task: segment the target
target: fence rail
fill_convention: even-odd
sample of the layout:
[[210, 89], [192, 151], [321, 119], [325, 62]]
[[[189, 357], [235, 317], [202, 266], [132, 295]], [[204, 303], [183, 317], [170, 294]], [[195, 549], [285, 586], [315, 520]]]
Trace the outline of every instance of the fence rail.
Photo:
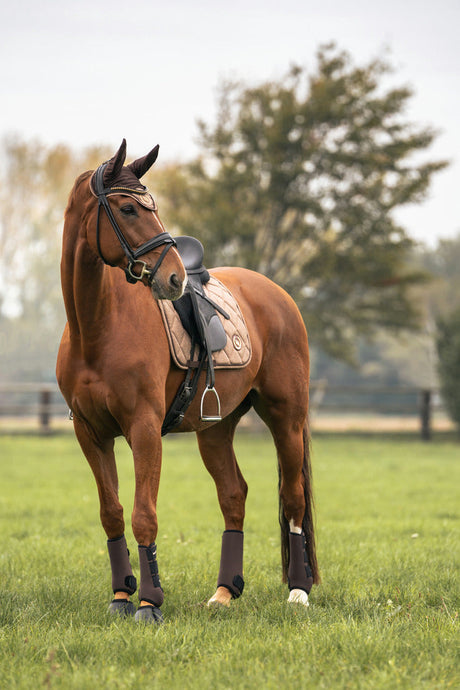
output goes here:
[[[383, 415], [417, 416], [419, 420], [419, 428], [422, 439], [427, 440], [431, 438], [433, 413], [442, 409], [442, 403], [437, 390], [426, 390], [410, 387], [383, 386], [379, 387], [337, 386], [329, 386], [327, 381], [323, 379], [310, 382], [310, 410], [314, 418], [317, 414], [340, 413], [373, 413]], [[52, 423], [56, 418], [65, 419], [68, 415], [68, 409], [56, 383], [22, 383], [0, 383], [0, 419], [11, 417], [19, 418], [32, 417], [38, 420], [39, 431], [44, 435], [53, 432]]]
[[42, 434], [49, 434], [52, 430], [52, 420], [58, 417], [64, 418], [69, 411], [56, 383], [22, 383], [12, 383], [0, 384], [0, 417], [13, 417], [17, 418], [34, 417], [38, 420], [39, 429]]

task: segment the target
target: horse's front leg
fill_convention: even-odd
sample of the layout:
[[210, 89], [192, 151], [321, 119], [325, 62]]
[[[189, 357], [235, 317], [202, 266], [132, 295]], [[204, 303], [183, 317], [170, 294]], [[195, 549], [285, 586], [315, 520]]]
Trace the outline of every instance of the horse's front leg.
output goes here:
[[222, 536], [220, 566], [216, 591], [207, 604], [229, 606], [232, 599], [240, 596], [244, 588], [243, 571], [243, 529], [247, 491], [247, 486], [236, 460], [233, 448], [233, 439], [235, 428], [240, 416], [237, 412], [207, 430], [197, 433], [200, 452], [205, 465], [215, 482], [219, 502], [225, 524], [225, 530]]
[[132, 527], [134, 536], [138, 544], [140, 575], [139, 597], [140, 605], [136, 614], [136, 620], [151, 623], [160, 623], [163, 619], [160, 609], [164, 598], [158, 570], [156, 540], [158, 529], [157, 513], [156, 509], [160, 478], [162, 455], [161, 430], [161, 423], [146, 419], [139, 415], [138, 420], [131, 429], [128, 437], [133, 453], [135, 472], [135, 497], [132, 518]]
[[83, 419], [75, 416], [74, 421], [75, 433], [94, 475], [98, 490], [100, 505], [100, 519], [107, 536], [107, 542], [112, 574], [112, 589], [115, 596], [108, 609], [111, 613], [123, 616], [134, 615], [135, 609], [129, 598], [136, 590], [137, 584], [131, 568], [127, 546], [124, 534], [124, 526], [123, 510], [118, 497], [118, 478], [114, 453], [114, 438], [99, 441]]

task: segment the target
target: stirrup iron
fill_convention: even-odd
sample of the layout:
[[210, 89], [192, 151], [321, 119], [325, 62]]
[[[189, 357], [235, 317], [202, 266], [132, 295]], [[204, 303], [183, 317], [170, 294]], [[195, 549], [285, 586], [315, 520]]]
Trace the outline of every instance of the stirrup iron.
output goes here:
[[[200, 410], [200, 417], [201, 421], [208, 422], [218, 422], [222, 420], [221, 413], [221, 409], [219, 396], [214, 386], [210, 387], [206, 387], [203, 392], [201, 399]], [[206, 415], [203, 413], [204, 401], [205, 398], [208, 393], [213, 393], [215, 396], [217, 404], [217, 415]]]

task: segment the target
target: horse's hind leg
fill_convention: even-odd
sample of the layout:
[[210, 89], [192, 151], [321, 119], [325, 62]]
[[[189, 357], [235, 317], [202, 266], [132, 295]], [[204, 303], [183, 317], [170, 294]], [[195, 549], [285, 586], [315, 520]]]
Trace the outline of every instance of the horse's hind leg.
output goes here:
[[316, 559], [313, 519], [313, 505], [307, 424], [307, 392], [299, 389], [298, 395], [283, 398], [279, 389], [276, 396], [259, 396], [253, 406], [272, 432], [278, 456], [280, 480], [280, 513], [283, 578], [288, 580], [290, 591], [289, 601], [308, 605], [308, 594], [313, 584], [319, 581], [318, 569]]
[[123, 616], [134, 615], [134, 607], [128, 597], [136, 591], [136, 581], [131, 568], [128, 551], [124, 534], [124, 525], [123, 510], [118, 497], [118, 479], [114, 453], [114, 443], [113, 439], [97, 442], [85, 422], [75, 417], [74, 422], [75, 433], [94, 475], [98, 490], [100, 505], [100, 520], [108, 538], [107, 543], [112, 573], [112, 587], [114, 595], [114, 599], [109, 607], [109, 611]]
[[233, 439], [236, 426], [240, 418], [247, 408], [240, 408], [231, 415], [212, 427], [196, 434], [201, 455], [205, 465], [215, 482], [220, 507], [224, 518], [225, 530], [222, 539], [220, 566], [216, 593], [209, 599], [208, 605], [215, 604], [229, 606], [231, 599], [239, 597], [243, 590], [244, 585], [243, 574], [243, 529], [247, 491], [247, 486], [236, 460], [233, 448]]

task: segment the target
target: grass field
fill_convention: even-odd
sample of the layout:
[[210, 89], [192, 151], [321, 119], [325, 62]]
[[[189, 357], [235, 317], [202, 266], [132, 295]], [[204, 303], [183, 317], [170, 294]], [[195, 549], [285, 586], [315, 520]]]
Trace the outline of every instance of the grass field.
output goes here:
[[[275, 454], [269, 438], [240, 435], [236, 452], [249, 486], [245, 539], [245, 593], [229, 610], [208, 610], [204, 604], [214, 590], [217, 575], [222, 525], [213, 483], [202, 466], [193, 436], [167, 438], [164, 444], [164, 462], [159, 504], [159, 566], [166, 597], [163, 609], [166, 623], [158, 629], [110, 619], [105, 611], [112, 595], [105, 537], [99, 523], [97, 495], [92, 475], [72, 435], [44, 438], [0, 436], [2, 480], [0, 494], [0, 575], [3, 589], [0, 607], [0, 688], [197, 688], [201, 690], [230, 688], [460, 688], [459, 621], [460, 444], [442, 439], [424, 444], [408, 437], [317, 436], [313, 448], [319, 558], [324, 584], [313, 589], [309, 610], [286, 605], [287, 587], [281, 584], [277, 511]], [[133, 501], [133, 470], [129, 449], [122, 441], [117, 442], [121, 492], [128, 523]], [[129, 527], [126, 535], [133, 555], [137, 552]]]

